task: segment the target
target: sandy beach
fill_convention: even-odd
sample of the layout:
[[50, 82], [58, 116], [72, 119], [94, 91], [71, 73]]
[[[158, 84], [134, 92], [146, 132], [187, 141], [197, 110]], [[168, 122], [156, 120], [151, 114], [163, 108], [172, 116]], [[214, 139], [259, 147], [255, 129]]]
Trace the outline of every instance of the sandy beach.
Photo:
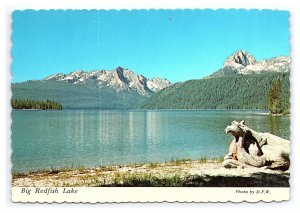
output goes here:
[[289, 171], [278, 171], [261, 168], [256, 168], [252, 167], [228, 169], [224, 168], [219, 160], [178, 160], [173, 162], [128, 165], [116, 166], [108, 166], [96, 168], [68, 169], [46, 171], [18, 174], [13, 174], [12, 186], [25, 187], [86, 187], [109, 186], [126, 186], [149, 187], [153, 186], [160, 187], [175, 187], [179, 186], [188, 187], [289, 187]]

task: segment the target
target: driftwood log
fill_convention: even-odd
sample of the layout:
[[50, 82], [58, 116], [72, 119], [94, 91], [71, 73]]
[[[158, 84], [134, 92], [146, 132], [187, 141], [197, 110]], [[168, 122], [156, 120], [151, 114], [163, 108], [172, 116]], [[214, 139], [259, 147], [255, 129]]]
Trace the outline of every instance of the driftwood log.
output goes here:
[[233, 121], [230, 125], [225, 128], [226, 134], [231, 134], [234, 138], [229, 147], [229, 153], [225, 155], [223, 165], [227, 168], [235, 168], [241, 166], [266, 167], [265, 168], [281, 170], [288, 170], [290, 165], [290, 141], [268, 133], [263, 133], [257, 132], [245, 125], [244, 121], [239, 122]]

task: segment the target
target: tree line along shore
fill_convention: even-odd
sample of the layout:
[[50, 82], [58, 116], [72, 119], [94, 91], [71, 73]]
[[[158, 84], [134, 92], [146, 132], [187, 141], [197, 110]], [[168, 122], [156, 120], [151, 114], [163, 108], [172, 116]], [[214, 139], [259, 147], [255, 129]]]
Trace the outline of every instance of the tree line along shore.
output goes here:
[[11, 101], [11, 105], [13, 109], [27, 109], [46, 110], [61, 110], [63, 109], [62, 104], [59, 103], [48, 99], [46, 101], [34, 100], [27, 99], [23, 100], [17, 99], [12, 99]]

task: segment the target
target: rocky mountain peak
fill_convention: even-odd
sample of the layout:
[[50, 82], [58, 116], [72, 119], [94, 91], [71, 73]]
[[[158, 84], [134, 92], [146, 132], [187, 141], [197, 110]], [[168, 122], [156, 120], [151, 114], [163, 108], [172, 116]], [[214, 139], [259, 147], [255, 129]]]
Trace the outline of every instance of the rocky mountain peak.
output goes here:
[[252, 65], [256, 63], [256, 59], [250, 54], [247, 52], [243, 50], [238, 50], [226, 59], [224, 63], [224, 66], [241, 66], [245, 67], [249, 65]]
[[122, 72], [127, 69], [124, 68], [119, 66], [115, 69], [117, 72]]
[[172, 85], [172, 83], [165, 79], [158, 78], [152, 79], [148, 79], [142, 75], [135, 74], [134, 72], [128, 69], [122, 67], [118, 67], [112, 70], [99, 70], [86, 72], [79, 70], [67, 74], [57, 73], [59, 74], [50, 75], [42, 80], [47, 80], [66, 81], [73, 84], [88, 84], [93, 82], [97, 84], [100, 88], [105, 87], [109, 87], [114, 89], [117, 91], [121, 91], [136, 92], [144, 96], [148, 96], [168, 86]]
[[227, 58], [224, 62], [224, 66], [220, 69], [209, 76], [210, 77], [215, 77], [227, 75], [231, 75], [240, 74], [244, 75], [253, 74], [258, 74], [268, 72], [289, 72], [290, 70], [290, 57], [286, 56], [280, 56], [273, 58], [269, 59], [265, 59], [261, 61], [257, 61], [252, 55], [247, 52], [243, 50], [238, 50]]

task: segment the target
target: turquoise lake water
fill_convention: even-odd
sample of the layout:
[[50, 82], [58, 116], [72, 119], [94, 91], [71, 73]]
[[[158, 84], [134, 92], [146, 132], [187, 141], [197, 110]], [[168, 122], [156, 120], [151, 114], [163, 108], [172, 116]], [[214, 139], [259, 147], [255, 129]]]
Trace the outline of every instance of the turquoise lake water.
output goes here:
[[262, 111], [238, 111], [216, 110], [182, 110], [166, 111], [162, 110], [152, 111], [125, 111], [73, 110], [51, 111], [31, 111], [19, 110], [12, 112], [12, 144], [13, 152], [12, 156], [13, 172], [25, 172], [49, 169], [56, 169], [70, 167], [94, 167], [104, 165], [156, 162], [161, 162], [184, 158], [193, 159], [220, 157], [224, 156], [228, 151], [228, 147], [233, 137], [225, 134], [224, 129], [233, 120], [244, 120], [248, 126], [255, 130], [263, 132], [267, 131], [284, 138], [289, 139], [290, 116], [268, 116]]

